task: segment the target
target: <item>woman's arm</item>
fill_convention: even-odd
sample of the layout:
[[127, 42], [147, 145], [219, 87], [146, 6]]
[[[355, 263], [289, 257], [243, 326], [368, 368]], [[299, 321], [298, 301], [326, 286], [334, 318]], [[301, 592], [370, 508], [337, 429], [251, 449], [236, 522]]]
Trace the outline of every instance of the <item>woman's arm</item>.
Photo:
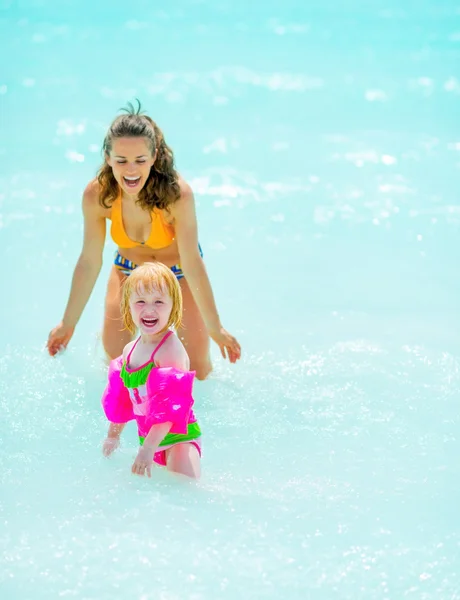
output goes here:
[[102, 257], [106, 233], [106, 219], [101, 215], [97, 196], [92, 185], [90, 189], [86, 189], [83, 196], [82, 207], [84, 222], [84, 238], [82, 251], [75, 267], [69, 299], [63, 318], [63, 324], [75, 327], [78, 322], [89, 299], [102, 266]]
[[98, 199], [98, 194], [94, 184], [90, 184], [86, 189], [83, 195], [82, 206], [84, 222], [84, 237], [82, 250], [73, 273], [71, 288], [69, 297], [62, 321], [57, 327], [52, 330], [49, 336], [47, 345], [50, 354], [55, 355], [62, 347], [66, 347], [89, 299], [102, 266], [102, 255], [105, 241], [106, 229], [105, 217], [101, 215]]
[[174, 228], [180, 256], [180, 262], [182, 270], [205, 323], [210, 336], [219, 346], [223, 357], [226, 358], [226, 352], [231, 362], [235, 362], [240, 358], [241, 349], [236, 339], [223, 328], [218, 312], [209, 278], [198, 247], [198, 231], [194, 197], [191, 188], [186, 183], [181, 183], [181, 197], [171, 208], [171, 212], [174, 219]]

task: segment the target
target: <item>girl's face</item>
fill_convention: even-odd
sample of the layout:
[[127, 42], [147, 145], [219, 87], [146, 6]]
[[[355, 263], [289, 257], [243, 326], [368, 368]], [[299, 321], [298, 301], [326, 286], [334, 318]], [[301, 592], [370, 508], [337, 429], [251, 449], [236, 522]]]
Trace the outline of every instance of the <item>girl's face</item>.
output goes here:
[[114, 177], [121, 188], [127, 195], [137, 195], [143, 188], [148, 178], [156, 157], [156, 153], [152, 156], [151, 148], [146, 137], [125, 137], [113, 140], [112, 148], [109, 156], [106, 157], [107, 164], [111, 167]]
[[138, 289], [133, 291], [130, 298], [129, 304], [133, 321], [136, 326], [143, 335], [155, 335], [166, 329], [173, 306], [172, 300], [167, 291], [163, 289], [147, 289], [141, 284]]

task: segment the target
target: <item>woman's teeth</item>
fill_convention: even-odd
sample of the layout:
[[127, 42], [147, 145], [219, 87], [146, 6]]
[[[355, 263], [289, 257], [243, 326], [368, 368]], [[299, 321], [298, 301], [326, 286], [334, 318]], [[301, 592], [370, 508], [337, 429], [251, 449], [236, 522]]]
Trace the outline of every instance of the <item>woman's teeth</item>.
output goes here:
[[126, 185], [129, 187], [136, 187], [140, 180], [141, 179], [140, 176], [138, 177], [123, 177], [124, 180]]

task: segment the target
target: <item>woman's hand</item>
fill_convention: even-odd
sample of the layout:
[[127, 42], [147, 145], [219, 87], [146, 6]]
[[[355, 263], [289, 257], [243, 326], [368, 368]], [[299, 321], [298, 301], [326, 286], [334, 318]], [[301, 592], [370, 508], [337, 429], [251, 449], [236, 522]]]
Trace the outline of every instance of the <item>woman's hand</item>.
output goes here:
[[55, 356], [60, 350], [64, 350], [67, 346], [74, 332], [75, 328], [64, 324], [62, 321], [61, 323], [50, 332], [47, 343], [47, 347], [48, 351], [51, 356]]
[[210, 337], [216, 342], [220, 349], [222, 355], [224, 359], [228, 358], [231, 363], [235, 363], [241, 356], [241, 349], [240, 345], [236, 339], [228, 332], [222, 327], [214, 331], [209, 331]]

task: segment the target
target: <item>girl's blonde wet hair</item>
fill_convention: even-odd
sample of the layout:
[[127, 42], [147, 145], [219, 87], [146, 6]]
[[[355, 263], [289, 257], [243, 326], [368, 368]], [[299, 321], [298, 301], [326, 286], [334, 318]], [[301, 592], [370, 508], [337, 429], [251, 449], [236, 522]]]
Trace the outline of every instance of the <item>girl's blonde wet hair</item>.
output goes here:
[[182, 312], [182, 295], [180, 286], [176, 277], [173, 273], [170, 268], [159, 262], [147, 262], [142, 265], [135, 268], [132, 272], [126, 279], [122, 287], [121, 312], [124, 327], [133, 334], [136, 332], [136, 326], [133, 321], [129, 305], [130, 297], [134, 291], [139, 292], [141, 286], [146, 293], [158, 290], [169, 293], [168, 294], [172, 300], [172, 310], [167, 325], [160, 333], [166, 332], [171, 327], [177, 330], [181, 326]]

